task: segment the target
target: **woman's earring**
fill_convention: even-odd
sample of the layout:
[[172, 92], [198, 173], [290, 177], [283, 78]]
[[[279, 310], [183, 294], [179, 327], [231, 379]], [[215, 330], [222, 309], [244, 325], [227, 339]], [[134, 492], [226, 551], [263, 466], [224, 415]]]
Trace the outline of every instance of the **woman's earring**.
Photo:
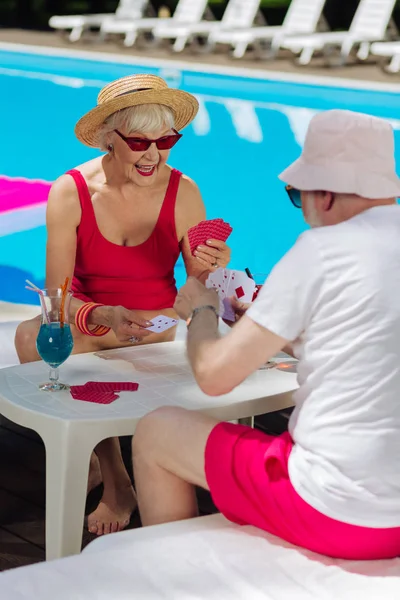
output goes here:
[[111, 143], [109, 144], [108, 144], [107, 148], [109, 153], [113, 153], [114, 149], [114, 145]]

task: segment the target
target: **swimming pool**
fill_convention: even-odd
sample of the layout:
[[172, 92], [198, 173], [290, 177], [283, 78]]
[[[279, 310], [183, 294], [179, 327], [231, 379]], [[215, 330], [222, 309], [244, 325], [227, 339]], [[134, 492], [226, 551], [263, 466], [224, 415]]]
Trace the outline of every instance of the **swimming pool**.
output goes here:
[[[267, 273], [305, 228], [300, 212], [292, 207], [277, 176], [299, 154], [310, 118], [317, 112], [329, 108], [349, 108], [389, 119], [394, 127], [397, 140], [397, 155], [400, 160], [400, 104], [396, 90], [352, 88], [338, 82], [333, 85], [306, 83], [281, 78], [265, 79], [261, 77], [215, 73], [166, 63], [154, 65], [119, 62], [101, 55], [81, 58], [69, 52], [69, 56], [49, 55], [49, 51], [19, 49], [12, 51], [0, 48], [1, 129], [0, 190], [0, 300], [31, 303], [36, 299], [23, 288], [26, 277], [42, 286], [44, 278], [46, 233], [44, 225], [45, 201], [49, 183], [65, 171], [97, 155], [97, 151], [83, 146], [74, 138], [73, 127], [78, 118], [94, 105], [99, 89], [111, 80], [136, 72], [150, 72], [164, 77], [170, 84], [195, 94], [200, 102], [199, 116], [184, 132], [184, 138], [171, 154], [170, 163], [194, 179], [200, 187], [210, 218], [221, 217], [230, 222], [234, 230], [230, 240], [233, 267]], [[179, 262], [176, 273], [179, 285], [184, 281], [183, 266]]]

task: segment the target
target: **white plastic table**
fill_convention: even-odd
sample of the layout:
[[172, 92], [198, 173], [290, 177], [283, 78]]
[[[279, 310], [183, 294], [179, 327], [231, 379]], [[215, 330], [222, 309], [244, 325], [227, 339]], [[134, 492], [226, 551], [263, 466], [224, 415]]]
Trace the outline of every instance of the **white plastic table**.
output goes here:
[[177, 405], [192, 410], [199, 410], [219, 419], [228, 421], [282, 409], [292, 405], [291, 393], [297, 386], [295, 374], [272, 369], [258, 371], [231, 393], [215, 398], [202, 393], [195, 382], [186, 358], [184, 341], [177, 341], [101, 353], [72, 356], [61, 369], [61, 380], [72, 385], [84, 384], [88, 381], [134, 381], [139, 383], [139, 391], [121, 393], [119, 399], [109, 405], [100, 405], [74, 400], [68, 391], [52, 393], [40, 391], [37, 385], [48, 378], [48, 366], [42, 362], [25, 364], [0, 370], [0, 414], [20, 425], [33, 429], [42, 437], [46, 450], [46, 558], [50, 559], [80, 553], [90, 456], [96, 445], [104, 439], [116, 436], [132, 435], [140, 418], [156, 408], [167, 405]]

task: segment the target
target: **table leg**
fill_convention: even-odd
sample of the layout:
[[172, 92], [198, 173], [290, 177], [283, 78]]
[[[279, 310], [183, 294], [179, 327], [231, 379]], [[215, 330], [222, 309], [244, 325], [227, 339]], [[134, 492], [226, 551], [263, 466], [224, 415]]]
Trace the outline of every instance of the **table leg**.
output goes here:
[[252, 416], [248, 417], [246, 417], [239, 419], [238, 418], [238, 423], [242, 425], [248, 426], [252, 428], [254, 428], [254, 417]]
[[80, 553], [82, 541], [82, 535], [91, 449], [81, 430], [75, 431], [70, 423], [64, 423], [62, 427], [53, 426], [43, 437], [46, 449], [46, 559], [49, 560]]

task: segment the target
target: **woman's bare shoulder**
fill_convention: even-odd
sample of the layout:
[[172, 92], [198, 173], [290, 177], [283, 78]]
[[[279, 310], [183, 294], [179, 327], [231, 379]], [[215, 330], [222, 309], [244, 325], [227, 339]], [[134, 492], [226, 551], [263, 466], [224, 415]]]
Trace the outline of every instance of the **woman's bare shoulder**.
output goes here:
[[[63, 202], [69, 199], [71, 203], [79, 202], [77, 187], [73, 177], [66, 173], [62, 175], [53, 182], [50, 192], [49, 201], [51, 201], [56, 198], [61, 198]], [[73, 170], [79, 171], [83, 176], [89, 188], [91, 188], [94, 183], [100, 179], [103, 172], [101, 161], [101, 157], [100, 157], [77, 166]]]
[[85, 180], [89, 187], [94, 184], [100, 181], [103, 182], [105, 178], [103, 166], [103, 156], [99, 156], [76, 167], [75, 168], [84, 176]]
[[194, 180], [186, 175], [182, 174], [180, 183], [178, 193], [177, 201], [186, 204], [188, 203], [188, 199], [192, 203], [203, 205], [201, 194], [198, 186]]
[[104, 172], [102, 164], [103, 160], [103, 156], [99, 156], [76, 167], [76, 169], [80, 171], [84, 176], [86, 178], [92, 178], [96, 176], [101, 172]]

